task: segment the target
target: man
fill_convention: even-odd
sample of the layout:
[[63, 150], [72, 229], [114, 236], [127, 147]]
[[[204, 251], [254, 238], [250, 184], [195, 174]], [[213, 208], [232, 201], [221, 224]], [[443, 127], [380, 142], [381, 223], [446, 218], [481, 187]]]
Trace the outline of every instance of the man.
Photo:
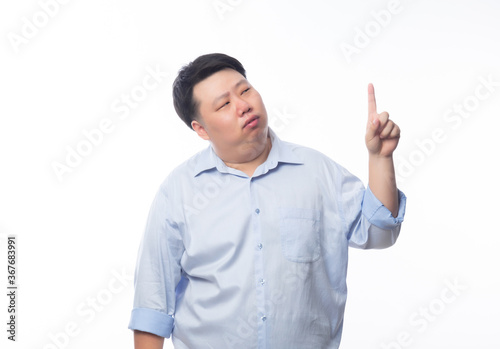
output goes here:
[[373, 85], [368, 87], [368, 117], [366, 140], [369, 156], [369, 186], [366, 191], [359, 180], [329, 158], [311, 149], [281, 141], [268, 126], [267, 112], [258, 91], [247, 81], [243, 66], [234, 58], [221, 54], [210, 54], [199, 57], [180, 71], [173, 88], [174, 106], [181, 119], [202, 138], [210, 142], [210, 146], [175, 169], [161, 185], [152, 205], [139, 254], [135, 278], [135, 299], [129, 328], [133, 329], [136, 348], [162, 348], [164, 337], [171, 336], [175, 348], [312, 348], [339, 348], [347, 290], [346, 281], [348, 246], [360, 248], [385, 248], [395, 243], [403, 218], [406, 199], [396, 186], [392, 155], [398, 143], [400, 131], [385, 112], [377, 114]]

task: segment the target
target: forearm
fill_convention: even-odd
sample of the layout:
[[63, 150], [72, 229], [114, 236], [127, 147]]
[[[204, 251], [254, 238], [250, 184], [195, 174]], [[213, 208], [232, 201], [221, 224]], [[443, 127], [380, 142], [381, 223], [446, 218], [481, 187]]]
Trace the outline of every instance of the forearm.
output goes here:
[[394, 164], [392, 156], [385, 157], [369, 154], [369, 186], [372, 192], [383, 205], [391, 212], [394, 217], [397, 217], [399, 208], [399, 197], [396, 182]]
[[150, 333], [136, 330], [134, 332], [134, 349], [163, 349], [164, 338]]

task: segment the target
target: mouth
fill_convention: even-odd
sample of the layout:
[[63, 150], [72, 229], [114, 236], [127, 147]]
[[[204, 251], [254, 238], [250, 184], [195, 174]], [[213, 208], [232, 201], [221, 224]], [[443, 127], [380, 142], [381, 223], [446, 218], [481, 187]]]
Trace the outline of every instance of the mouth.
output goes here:
[[256, 126], [257, 126], [258, 122], [259, 116], [250, 116], [245, 122], [243, 128], [246, 128], [247, 126], [252, 128]]

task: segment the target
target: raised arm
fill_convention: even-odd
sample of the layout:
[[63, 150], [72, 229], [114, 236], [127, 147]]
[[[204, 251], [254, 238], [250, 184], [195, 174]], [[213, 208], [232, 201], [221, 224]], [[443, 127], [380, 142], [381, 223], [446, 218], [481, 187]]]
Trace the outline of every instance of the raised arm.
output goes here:
[[373, 84], [368, 84], [368, 119], [365, 140], [369, 155], [369, 187], [378, 200], [396, 217], [398, 213], [399, 202], [398, 201], [398, 192], [396, 184], [395, 172], [392, 154], [397, 147], [400, 136], [400, 129], [393, 121], [389, 119], [389, 114], [385, 111], [379, 114], [377, 112], [376, 102]]

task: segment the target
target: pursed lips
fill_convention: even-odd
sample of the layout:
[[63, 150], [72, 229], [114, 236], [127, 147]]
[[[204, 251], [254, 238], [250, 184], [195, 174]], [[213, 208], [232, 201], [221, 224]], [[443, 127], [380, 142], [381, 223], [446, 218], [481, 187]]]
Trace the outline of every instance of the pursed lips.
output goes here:
[[259, 118], [260, 117], [255, 115], [250, 117], [245, 121], [243, 128], [244, 128], [250, 123], [255, 120]]

